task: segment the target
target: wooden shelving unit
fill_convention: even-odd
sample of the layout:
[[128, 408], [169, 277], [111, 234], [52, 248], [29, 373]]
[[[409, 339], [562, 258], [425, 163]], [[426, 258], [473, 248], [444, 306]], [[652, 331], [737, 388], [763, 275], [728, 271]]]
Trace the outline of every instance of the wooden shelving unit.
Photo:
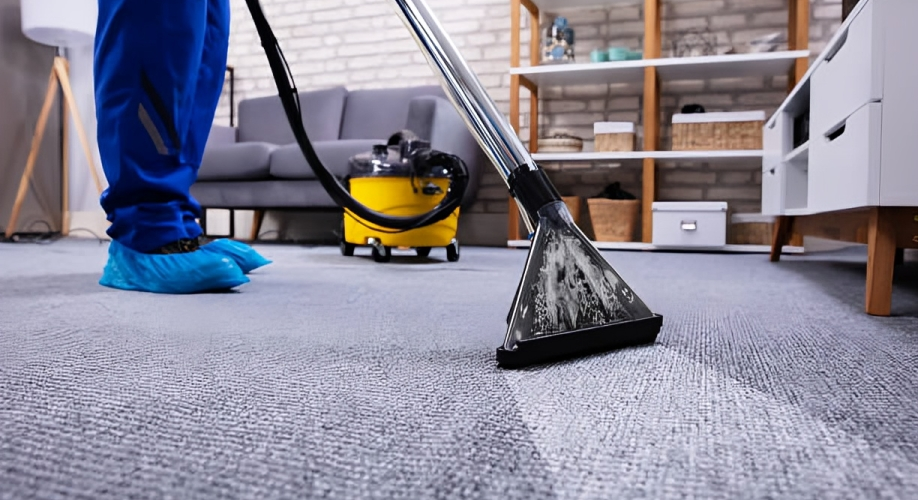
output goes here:
[[[788, 74], [790, 91], [808, 70], [809, 0], [789, 0], [788, 17], [788, 51], [675, 58], [662, 58], [661, 5], [665, 2], [677, 2], [685, 0], [511, 0], [511, 62], [510, 122], [518, 134], [521, 128], [521, 88], [530, 90], [529, 109], [531, 120], [529, 131], [529, 147], [535, 161], [544, 163], [583, 161], [642, 167], [642, 225], [640, 242], [612, 245], [618, 248], [636, 244], [647, 249], [652, 237], [652, 204], [657, 198], [657, 163], [668, 161], [715, 163], [719, 161], [747, 162], [751, 165], [761, 165], [763, 151], [660, 151], [660, 81], [700, 80], [722, 78], [737, 78]], [[604, 84], [638, 84], [643, 82], [643, 142], [641, 151], [622, 153], [604, 153], [538, 154], [539, 87], [550, 86]], [[638, 4], [642, 1], [644, 8], [644, 43], [642, 60], [601, 63], [581, 63], [557, 65], [541, 65], [541, 13], [548, 11], [560, 14], [567, 10], [590, 8], [612, 8], [617, 4]], [[508, 246], [520, 246], [520, 219], [517, 205], [511, 200], [508, 217]], [[529, 66], [522, 66], [521, 41], [521, 18], [524, 7], [528, 13], [530, 29]], [[609, 247], [603, 243], [596, 243], [600, 247]]]
[[659, 161], [681, 161], [685, 162], [702, 161], [709, 163], [714, 163], [727, 161], [733, 163], [747, 161], [751, 165], [759, 166], [765, 151], [759, 150], [724, 150], [722, 151], [643, 151], [621, 152], [591, 152], [569, 153], [533, 153], [532, 158], [538, 162], [568, 162], [579, 161], [621, 163], [630, 163], [636, 161], [652, 160]]
[[[592, 242], [597, 249], [603, 250], [636, 251], [645, 251], [660, 250], [675, 251], [671, 248], [663, 247], [659, 248], [650, 243], [638, 242]], [[769, 254], [772, 247], [769, 245], [727, 245], [713, 249], [703, 249], [704, 251], [712, 253], [746, 253]], [[528, 249], [531, 245], [530, 240], [513, 240], [508, 242], [508, 246], [512, 248], [519, 248]], [[798, 254], [803, 253], [802, 247], [784, 246], [782, 252], [784, 254]]]
[[635, 83], [643, 81], [646, 67], [655, 67], [661, 79], [670, 81], [771, 76], [787, 72], [797, 59], [809, 57], [809, 51], [804, 50], [675, 58], [645, 59], [629, 61], [598, 63], [579, 63], [511, 68], [510, 75], [521, 75], [536, 86]]

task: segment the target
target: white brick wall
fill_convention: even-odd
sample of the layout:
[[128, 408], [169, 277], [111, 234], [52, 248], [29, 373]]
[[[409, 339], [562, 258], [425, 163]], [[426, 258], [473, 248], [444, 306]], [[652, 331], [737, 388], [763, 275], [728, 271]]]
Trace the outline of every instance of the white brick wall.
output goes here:
[[[387, 0], [261, 0], [284, 50], [299, 89], [305, 90], [343, 84], [354, 89], [438, 83], [410, 35]], [[503, 113], [509, 112], [509, 79], [510, 37], [509, 0], [428, 0], [429, 4]], [[716, 36], [719, 49], [735, 46], [740, 50], [749, 40], [775, 31], [786, 32], [787, 0], [703, 0], [670, 2], [663, 0], [663, 49], [666, 56], [673, 38], [682, 30], [707, 27]], [[641, 121], [642, 85], [620, 88], [590, 86], [542, 89], [541, 133], [564, 127], [586, 138], [592, 137], [592, 122], [600, 120]], [[658, 176], [660, 199], [727, 200], [736, 211], [759, 211], [760, 177], [753, 167], [680, 165], [663, 165]], [[786, 77], [663, 83], [663, 123], [685, 103], [700, 103], [710, 111], [760, 109], [770, 113], [780, 104], [786, 89]], [[576, 31], [576, 58], [586, 62], [592, 49], [624, 44], [640, 51], [643, 41], [642, 1], [637, 0], [602, 10], [563, 12]], [[273, 80], [243, 0], [232, 0], [233, 15], [229, 62], [236, 67], [236, 100], [275, 93]], [[610, 182], [617, 181], [636, 194], [640, 193], [640, 168], [618, 168], [573, 164], [550, 165], [552, 178], [563, 194], [594, 195]], [[810, 49], [818, 54], [840, 23], [841, 0], [811, 0]], [[496, 173], [488, 171], [474, 212], [506, 213], [506, 190]], [[524, 64], [528, 54], [527, 16], [524, 9], [522, 33]], [[219, 123], [228, 123], [229, 103], [225, 97], [216, 117]], [[523, 115], [521, 137], [528, 138], [528, 116]], [[664, 127], [661, 147], [669, 148], [669, 129]], [[523, 89], [521, 110], [528, 110], [528, 93]]]

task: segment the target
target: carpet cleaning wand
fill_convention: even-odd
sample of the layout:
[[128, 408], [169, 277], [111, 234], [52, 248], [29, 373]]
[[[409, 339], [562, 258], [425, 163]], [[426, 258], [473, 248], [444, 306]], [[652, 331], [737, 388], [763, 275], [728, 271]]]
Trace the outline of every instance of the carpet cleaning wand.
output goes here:
[[521, 366], [633, 345], [654, 343], [662, 324], [662, 317], [653, 313], [620, 277], [575, 224], [570, 213], [545, 173], [534, 161], [423, 0], [393, 0], [401, 17], [442, 82], [447, 94], [488, 156], [494, 163], [521, 209], [528, 227], [535, 232], [526, 264], [508, 319], [508, 328], [503, 346], [498, 347], [497, 358], [501, 366]]
[[[524, 221], [534, 235], [528, 257], [508, 318], [508, 327], [504, 342], [497, 350], [497, 361], [503, 367], [518, 367], [629, 346], [654, 343], [662, 324], [662, 317], [653, 313], [620, 277], [577, 226], [563, 201], [543, 170], [537, 165], [446, 34], [423, 0], [393, 0], [399, 14], [440, 79], [446, 93], [487, 155], [492, 161], [521, 209]], [[294, 103], [295, 87], [290, 84], [280, 48], [256, 0], [246, 0], [269, 60], [288, 119], [303, 153], [318, 175], [323, 185], [341, 206], [350, 210], [356, 201], [338, 191], [340, 186], [321, 164], [303, 129], [298, 102]]]

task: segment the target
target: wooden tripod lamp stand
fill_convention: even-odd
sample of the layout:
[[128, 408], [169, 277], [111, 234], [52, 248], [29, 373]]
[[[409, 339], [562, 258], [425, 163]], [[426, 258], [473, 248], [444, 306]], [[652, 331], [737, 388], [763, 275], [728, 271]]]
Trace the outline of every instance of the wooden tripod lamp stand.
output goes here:
[[54, 58], [45, 99], [37, 122], [26, 166], [22, 176], [10, 219], [6, 227], [5, 235], [8, 239], [14, 234], [19, 215], [26, 196], [47, 123], [59, 86], [63, 94], [63, 118], [62, 201], [62, 234], [66, 236], [69, 231], [69, 169], [67, 153], [69, 118], [73, 116], [77, 133], [88, 162], [89, 169], [99, 194], [104, 190], [97, 171], [90, 146], [70, 83], [68, 60], [62, 55], [63, 49], [91, 46], [94, 40], [97, 15], [97, 0], [21, 0], [22, 30], [25, 36], [36, 42], [58, 48], [58, 53]]

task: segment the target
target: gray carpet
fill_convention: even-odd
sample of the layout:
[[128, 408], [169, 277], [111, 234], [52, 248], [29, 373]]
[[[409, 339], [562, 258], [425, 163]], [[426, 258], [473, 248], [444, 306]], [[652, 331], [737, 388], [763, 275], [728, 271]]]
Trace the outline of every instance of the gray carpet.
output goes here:
[[892, 318], [868, 317], [862, 312], [865, 256], [861, 250], [767, 262], [767, 256], [623, 252], [606, 254], [618, 272], [665, 321], [656, 345], [519, 371], [496, 369], [494, 356], [526, 254], [520, 250], [466, 248], [458, 264], [398, 257], [389, 265], [374, 264], [368, 257], [341, 258], [335, 248], [259, 247], [277, 263], [261, 271], [237, 293], [167, 296], [113, 291], [96, 285], [107, 247], [88, 241], [62, 241], [49, 245], [0, 245], [0, 498], [179, 498], [405, 498], [498, 498], [502, 499], [671, 498], [918, 498], [918, 270], [914, 263], [898, 268]]

